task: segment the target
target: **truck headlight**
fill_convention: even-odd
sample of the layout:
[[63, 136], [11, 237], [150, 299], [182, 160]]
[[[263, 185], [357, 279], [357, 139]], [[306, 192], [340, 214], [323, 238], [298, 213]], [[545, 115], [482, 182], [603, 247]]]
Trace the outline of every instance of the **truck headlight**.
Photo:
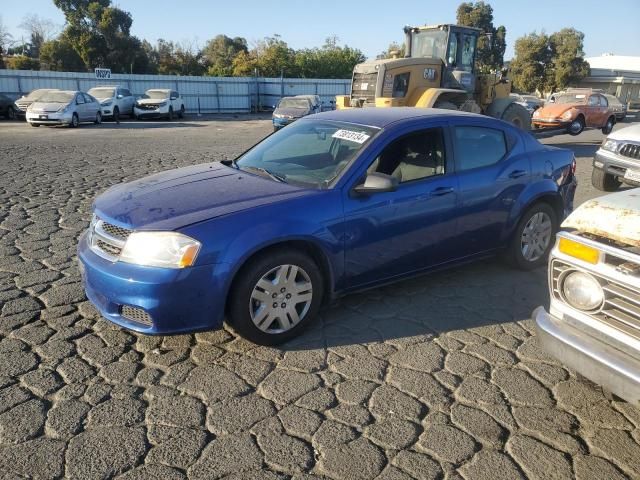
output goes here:
[[613, 152], [616, 152], [618, 147], [618, 141], [611, 139], [605, 139], [601, 147], [604, 151], [605, 150]]
[[121, 261], [138, 265], [171, 268], [183, 268], [193, 265], [201, 246], [199, 242], [185, 235], [175, 232], [133, 232], [127, 239], [119, 258]]
[[604, 292], [599, 282], [592, 275], [579, 271], [570, 272], [563, 280], [562, 285], [562, 291], [564, 299], [574, 308], [584, 311], [592, 311], [597, 309], [604, 303]]

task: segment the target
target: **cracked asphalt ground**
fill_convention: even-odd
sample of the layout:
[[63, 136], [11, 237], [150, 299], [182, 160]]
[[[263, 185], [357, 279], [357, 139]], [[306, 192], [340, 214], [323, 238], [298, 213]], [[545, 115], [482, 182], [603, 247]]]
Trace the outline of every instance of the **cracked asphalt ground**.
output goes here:
[[[147, 337], [128, 332], [101, 319], [82, 293], [75, 252], [78, 235], [89, 225], [91, 199], [111, 185], [162, 170], [234, 156], [272, 130], [268, 119], [246, 117], [169, 122], [35, 129], [18, 122], [0, 122], [0, 478], [65, 478], [178, 479], [186, 478], [285, 479], [496, 479], [537, 478], [619, 479], [640, 477], [640, 410], [611, 396], [541, 352], [529, 315], [536, 306], [548, 303], [545, 268], [529, 273], [512, 270], [496, 260], [479, 263], [350, 296], [323, 311], [321, 319], [300, 338], [280, 348], [257, 347], [224, 330], [170, 337]], [[557, 136], [544, 141], [571, 147], [578, 153], [578, 203], [597, 194], [590, 186], [590, 158], [603, 134], [588, 131], [577, 138]]]

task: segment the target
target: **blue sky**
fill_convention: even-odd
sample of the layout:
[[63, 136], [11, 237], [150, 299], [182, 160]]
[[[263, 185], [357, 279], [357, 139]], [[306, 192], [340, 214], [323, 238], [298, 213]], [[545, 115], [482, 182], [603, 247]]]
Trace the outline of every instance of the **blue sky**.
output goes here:
[[[461, 0], [406, 0], [402, 2], [325, 0], [321, 1], [269, 0], [210, 1], [204, 0], [119, 0], [112, 3], [132, 14], [134, 20], [132, 29], [134, 34], [153, 43], [159, 38], [178, 41], [196, 41], [201, 47], [206, 40], [218, 34], [245, 37], [250, 43], [263, 37], [278, 34], [292, 47], [296, 49], [323, 45], [326, 36], [337, 35], [342, 43], [361, 50], [370, 58], [386, 48], [391, 41], [403, 41], [402, 26], [406, 24], [412, 25], [455, 22], [455, 11]], [[565, 27], [573, 27], [585, 33], [585, 51], [587, 56], [595, 56], [609, 52], [621, 55], [640, 55], [640, 0], [536, 0], [532, 1], [510, 0], [490, 0], [494, 13], [494, 24], [507, 26], [507, 51], [504, 59], [512, 58], [515, 39], [532, 31], [551, 33]], [[63, 25], [64, 17], [55, 7], [52, 0], [0, 0], [2, 21], [16, 38], [26, 34], [17, 27], [25, 15], [35, 13]]]

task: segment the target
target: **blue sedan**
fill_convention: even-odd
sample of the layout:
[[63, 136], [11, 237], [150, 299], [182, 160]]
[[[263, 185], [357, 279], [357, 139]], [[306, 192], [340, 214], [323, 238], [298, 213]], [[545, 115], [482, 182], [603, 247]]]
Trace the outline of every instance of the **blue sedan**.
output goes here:
[[322, 304], [340, 295], [504, 252], [515, 266], [529, 270], [545, 263], [560, 221], [571, 211], [575, 187], [575, 158], [570, 151], [542, 145], [534, 137], [502, 121], [483, 116], [445, 110], [406, 108], [331, 111], [307, 117], [267, 137], [235, 160], [171, 170], [110, 188], [95, 200], [92, 223], [80, 240], [78, 251], [87, 296], [105, 318], [124, 327], [147, 334], [176, 334], [220, 327], [225, 316], [238, 333], [259, 344], [277, 344], [296, 335], [313, 320]]

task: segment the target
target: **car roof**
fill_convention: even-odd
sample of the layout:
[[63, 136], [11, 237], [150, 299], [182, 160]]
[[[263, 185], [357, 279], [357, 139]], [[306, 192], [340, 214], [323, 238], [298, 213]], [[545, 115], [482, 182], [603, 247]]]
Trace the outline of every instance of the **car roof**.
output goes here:
[[482, 115], [459, 111], [430, 108], [402, 107], [381, 108], [354, 108], [342, 110], [336, 110], [320, 113], [313, 115], [313, 119], [333, 120], [372, 126], [382, 128], [394, 123], [405, 120], [435, 118], [481, 118], [485, 119], [490, 118]]

